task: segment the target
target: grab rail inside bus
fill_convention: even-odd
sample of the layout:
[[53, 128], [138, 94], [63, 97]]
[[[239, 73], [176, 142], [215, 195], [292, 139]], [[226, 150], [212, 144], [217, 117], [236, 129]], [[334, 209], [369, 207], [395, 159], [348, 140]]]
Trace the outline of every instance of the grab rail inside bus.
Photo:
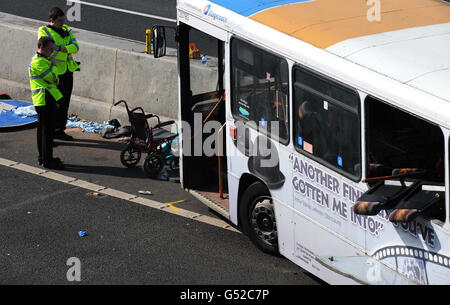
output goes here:
[[[210, 118], [218, 108], [220, 105], [225, 99], [225, 91], [220, 97], [216, 104], [207, 116], [203, 121], [202, 124], [202, 128], [207, 123]], [[195, 138], [198, 134], [199, 133], [203, 131], [201, 130], [199, 130], [196, 134], [192, 135], [191, 140]]]
[[401, 178], [405, 178], [424, 174], [426, 173], [426, 171], [422, 169], [412, 168], [403, 168], [399, 169], [391, 175], [389, 176], [384, 176], [376, 177], [366, 178], [361, 181], [364, 183], [369, 183], [381, 181], [386, 180]]
[[217, 137], [217, 145], [218, 165], [219, 185], [219, 195], [221, 199], [224, 199], [223, 190], [222, 172], [221, 153], [221, 145], [220, 136], [223, 131], [223, 130], [226, 125], [226, 123], [224, 123], [220, 129], [219, 129]]
[[202, 123], [202, 125], [203, 127], [206, 123], [214, 113], [218, 107], [219, 107], [223, 100], [225, 100], [225, 91], [221, 96], [217, 103], [216, 104], [210, 112]]

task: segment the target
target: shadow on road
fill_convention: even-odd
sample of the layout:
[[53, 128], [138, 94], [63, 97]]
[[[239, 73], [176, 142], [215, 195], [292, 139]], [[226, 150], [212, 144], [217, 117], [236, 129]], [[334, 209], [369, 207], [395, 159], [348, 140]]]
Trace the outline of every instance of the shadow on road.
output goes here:
[[72, 146], [90, 148], [103, 149], [121, 151], [126, 148], [126, 144], [124, 143], [108, 141], [97, 140], [91, 139], [87, 139], [75, 138], [73, 142], [61, 141], [62, 140], [55, 139], [55, 144], [56, 142], [58, 146]]
[[83, 165], [72, 164], [68, 164], [64, 163], [64, 172], [71, 172], [91, 174], [94, 173], [97, 175], [115, 176], [116, 177], [132, 178], [149, 179], [144, 173], [141, 167], [129, 168], [110, 166]]

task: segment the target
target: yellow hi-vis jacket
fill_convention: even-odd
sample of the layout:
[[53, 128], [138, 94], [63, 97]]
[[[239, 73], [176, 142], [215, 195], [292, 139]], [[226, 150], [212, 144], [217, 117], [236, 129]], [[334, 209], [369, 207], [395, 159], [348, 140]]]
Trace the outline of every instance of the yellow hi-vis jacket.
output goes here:
[[44, 56], [38, 53], [32, 58], [31, 63], [29, 67], [30, 87], [32, 92], [32, 98], [34, 106], [46, 106], [45, 95], [45, 90], [49, 91], [52, 95], [55, 100], [57, 101], [63, 97], [62, 93], [57, 89], [57, 85], [59, 81], [58, 76], [58, 68], [49, 60]]
[[[56, 64], [59, 72], [57, 73], [60, 75], [65, 74], [68, 68], [71, 73], [75, 71], [80, 67], [73, 58], [72, 54], [78, 53], [79, 49], [79, 45], [72, 31], [65, 23], [62, 27], [62, 31], [65, 33], [64, 38], [57, 32], [48, 26], [43, 26], [39, 28], [38, 33], [38, 39], [44, 36], [49, 37], [53, 39], [57, 48], [54, 52], [49, 59]], [[67, 49], [67, 53], [60, 51], [60, 47], [64, 47]]]

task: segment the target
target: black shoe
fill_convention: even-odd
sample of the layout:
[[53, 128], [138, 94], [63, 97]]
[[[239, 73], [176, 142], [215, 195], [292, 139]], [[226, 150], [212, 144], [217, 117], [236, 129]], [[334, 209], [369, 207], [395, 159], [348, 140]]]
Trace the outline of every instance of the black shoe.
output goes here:
[[54, 134], [54, 138], [57, 139], [67, 141], [73, 141], [74, 139], [73, 137], [67, 134], [63, 131], [61, 132], [59, 132]]
[[53, 158], [52, 161], [55, 162], [63, 164], [62, 160], [60, 158], [56, 157], [57, 158]]
[[[59, 163], [63, 164], [63, 163], [60, 158], [51, 158], [53, 159], [49, 161], [52, 162]], [[39, 165], [43, 165], [43, 161], [42, 157], [38, 157], [38, 161]]]
[[58, 158], [53, 158], [52, 160], [45, 162], [44, 160], [43, 165], [43, 167], [49, 169], [61, 170], [64, 169], [64, 165], [62, 161]]

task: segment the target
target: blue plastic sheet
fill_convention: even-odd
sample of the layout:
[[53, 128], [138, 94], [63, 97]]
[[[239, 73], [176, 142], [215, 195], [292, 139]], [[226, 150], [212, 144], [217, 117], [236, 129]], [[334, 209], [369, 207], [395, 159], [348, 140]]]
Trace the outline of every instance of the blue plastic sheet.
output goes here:
[[13, 100], [0, 100], [0, 128], [16, 127], [30, 124], [35, 123], [38, 119], [37, 114], [32, 103], [23, 101]]
[[[38, 117], [33, 104], [29, 102], [13, 100], [0, 100], [0, 128], [5, 127], [12, 127], [21, 126], [33, 123], [37, 121]], [[105, 122], [101, 124], [89, 121], [87, 122], [79, 120], [77, 117], [70, 117], [67, 122], [66, 128], [81, 128], [83, 132], [90, 133], [98, 133], [108, 127], [113, 128], [115, 127]]]
[[66, 127], [67, 128], [81, 128], [83, 132], [90, 133], [98, 133], [104, 129], [109, 127], [111, 128], [115, 128], [106, 121], [102, 124], [89, 121], [88, 122], [82, 121], [75, 117], [70, 117], [67, 122]]

